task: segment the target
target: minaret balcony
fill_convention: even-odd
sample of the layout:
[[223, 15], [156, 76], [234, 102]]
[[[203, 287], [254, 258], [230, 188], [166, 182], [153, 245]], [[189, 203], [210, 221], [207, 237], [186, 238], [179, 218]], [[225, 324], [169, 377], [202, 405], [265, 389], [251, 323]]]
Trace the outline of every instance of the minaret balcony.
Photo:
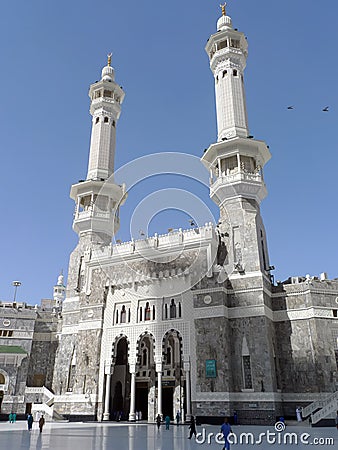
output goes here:
[[218, 184], [224, 184], [237, 182], [242, 181], [257, 182], [261, 183], [263, 181], [262, 176], [259, 172], [251, 173], [249, 173], [244, 171], [240, 171], [238, 172], [219, 176], [216, 180], [210, 180], [210, 186], [214, 186]]
[[120, 220], [117, 214], [113, 212], [99, 210], [95, 208], [77, 212], [76, 212], [74, 216], [73, 227], [74, 231], [78, 233], [88, 232], [89, 231], [100, 232], [113, 235], [119, 228], [120, 224]]
[[223, 204], [224, 200], [241, 196], [242, 197], [253, 199], [259, 204], [267, 196], [267, 191], [261, 172], [250, 173], [243, 171], [239, 171], [235, 173], [221, 175], [214, 179], [210, 179], [210, 197], [219, 205]]
[[77, 220], [84, 220], [89, 218], [93, 218], [110, 219], [112, 215], [113, 214], [108, 211], [103, 211], [92, 209], [87, 209], [89, 210], [80, 211], [76, 213], [74, 219]]

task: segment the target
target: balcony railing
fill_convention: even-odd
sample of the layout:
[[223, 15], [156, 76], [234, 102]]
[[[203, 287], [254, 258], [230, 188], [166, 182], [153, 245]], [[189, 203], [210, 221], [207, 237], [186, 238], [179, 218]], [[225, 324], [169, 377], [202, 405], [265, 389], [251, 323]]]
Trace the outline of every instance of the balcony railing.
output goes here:
[[227, 184], [239, 182], [247, 182], [260, 183], [263, 181], [262, 176], [260, 173], [251, 173], [243, 171], [226, 175], [222, 175], [217, 177], [215, 181], [214, 179], [210, 180], [210, 185], [216, 186], [220, 184]]

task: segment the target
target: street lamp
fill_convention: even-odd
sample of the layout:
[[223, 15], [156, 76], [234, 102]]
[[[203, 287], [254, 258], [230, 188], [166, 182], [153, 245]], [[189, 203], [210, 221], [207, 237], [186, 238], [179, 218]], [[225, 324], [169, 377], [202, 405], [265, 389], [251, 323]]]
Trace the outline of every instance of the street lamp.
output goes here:
[[19, 281], [13, 281], [12, 284], [14, 287], [14, 297], [13, 302], [15, 303], [16, 301], [17, 289], [20, 285], [21, 286], [22, 283]]

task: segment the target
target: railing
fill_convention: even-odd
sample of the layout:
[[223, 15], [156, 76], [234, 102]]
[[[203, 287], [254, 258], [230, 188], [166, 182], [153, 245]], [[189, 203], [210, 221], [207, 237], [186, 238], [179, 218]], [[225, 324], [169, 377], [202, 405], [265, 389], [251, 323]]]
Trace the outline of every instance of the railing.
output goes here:
[[75, 219], [85, 219], [93, 217], [97, 218], [101, 218], [108, 219], [113, 218], [113, 214], [112, 214], [109, 212], [92, 209], [91, 208], [89, 209], [84, 211], [80, 211], [75, 215]]
[[325, 418], [332, 413], [338, 410], [338, 392], [337, 392], [330, 397], [330, 400], [327, 401], [325, 406], [320, 410], [311, 416], [312, 422], [314, 424], [318, 423], [321, 420]]
[[34, 412], [43, 412], [43, 413], [48, 415], [52, 420], [53, 416], [53, 406], [49, 406], [45, 403], [37, 404], [33, 403], [32, 406], [31, 411]]
[[331, 402], [332, 398], [332, 394], [328, 394], [324, 399], [320, 400], [314, 402], [302, 409], [302, 416], [305, 417], [309, 416], [311, 414], [315, 411], [319, 409], [324, 407]]
[[231, 183], [242, 181], [255, 182], [262, 182], [262, 177], [260, 173], [250, 173], [242, 171], [239, 172], [227, 175], [222, 175], [217, 177], [215, 181], [212, 180], [211, 185], [214, 186], [218, 184], [222, 184]]

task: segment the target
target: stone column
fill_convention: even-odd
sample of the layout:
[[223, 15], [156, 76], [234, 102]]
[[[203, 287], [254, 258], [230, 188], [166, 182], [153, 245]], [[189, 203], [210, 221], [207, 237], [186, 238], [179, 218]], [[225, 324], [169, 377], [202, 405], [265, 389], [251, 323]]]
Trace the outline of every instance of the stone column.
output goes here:
[[190, 374], [190, 363], [186, 363], [185, 361], [184, 366], [184, 368], [186, 380], [186, 421], [190, 421], [191, 419], [191, 393]]
[[157, 415], [159, 414], [162, 418], [162, 363], [156, 363], [157, 383]]
[[136, 421], [135, 407], [136, 399], [136, 369], [135, 365], [130, 365], [131, 380], [130, 409], [129, 417], [129, 421]]
[[106, 385], [105, 394], [105, 399], [104, 410], [103, 419], [104, 421], [108, 421], [110, 417], [110, 394], [111, 378], [112, 372], [111, 361], [106, 361], [105, 364]]
[[106, 374], [106, 381], [105, 400], [105, 404], [103, 418], [104, 421], [108, 421], [110, 417], [109, 409], [110, 405], [110, 390], [111, 374]]

